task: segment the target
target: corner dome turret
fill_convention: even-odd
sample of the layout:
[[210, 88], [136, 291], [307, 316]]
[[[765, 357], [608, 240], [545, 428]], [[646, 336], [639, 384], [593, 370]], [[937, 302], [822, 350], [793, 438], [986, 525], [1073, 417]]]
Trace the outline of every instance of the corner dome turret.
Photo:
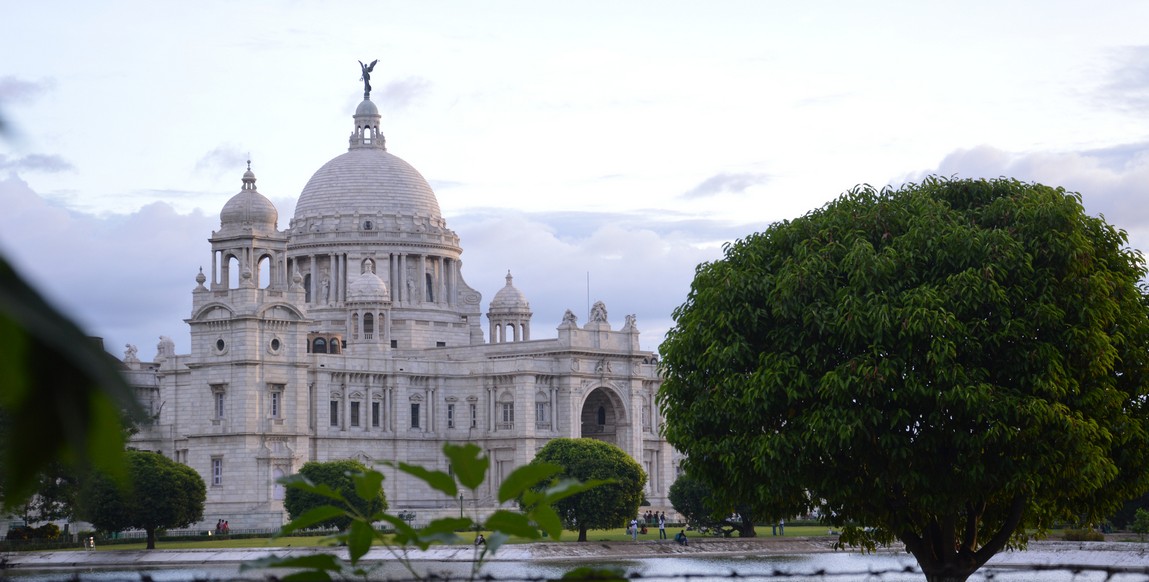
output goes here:
[[241, 191], [232, 197], [223, 207], [220, 213], [221, 233], [240, 231], [273, 232], [277, 230], [278, 212], [273, 203], [257, 191], [255, 174], [251, 171], [249, 160], [247, 169], [242, 178], [243, 185]]
[[513, 285], [513, 277], [509, 270], [506, 276], [506, 285], [497, 292], [490, 303], [489, 311], [492, 313], [530, 313], [530, 308], [529, 303], [525, 295]]

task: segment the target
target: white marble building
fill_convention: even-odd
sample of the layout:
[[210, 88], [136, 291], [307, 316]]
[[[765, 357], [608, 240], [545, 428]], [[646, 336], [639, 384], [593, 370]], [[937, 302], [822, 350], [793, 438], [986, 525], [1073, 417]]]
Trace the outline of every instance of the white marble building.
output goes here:
[[[357, 458], [369, 463], [392, 459], [449, 471], [440, 449], [445, 442], [472, 442], [480, 445], [492, 460], [492, 474], [479, 499], [465, 501], [480, 510], [494, 508], [498, 483], [512, 468], [529, 461], [550, 438], [586, 436], [613, 442], [631, 454], [649, 473], [647, 496], [654, 506], [668, 508], [667, 491], [673, 479], [672, 448], [659, 435], [660, 418], [654, 397], [660, 383], [654, 354], [639, 349], [639, 333], [632, 315], [615, 330], [600, 302], [582, 326], [569, 310], [557, 325], [557, 339], [531, 340], [532, 311], [526, 298], [513, 284], [511, 273], [488, 305], [484, 332], [481, 294], [463, 281], [460, 238], [446, 226], [435, 195], [424, 178], [411, 166], [386, 150], [378, 110], [367, 93], [355, 112], [349, 150], [323, 165], [304, 187], [287, 229], [279, 230], [277, 208], [257, 190], [251, 167], [242, 177], [242, 189], [222, 207], [219, 229], [211, 234], [211, 271], [197, 274], [190, 316], [191, 354], [175, 354], [171, 340], [162, 337], [154, 362], [140, 362], [133, 346], [124, 356], [128, 373], [157, 422], [131, 439], [133, 447], [161, 452], [198, 470], [208, 486], [204, 525], [228, 518], [232, 530], [277, 526], [286, 520], [278, 478], [295, 472], [306, 461]], [[414, 510], [422, 517], [457, 511], [460, 504], [392, 472], [383, 483], [392, 511]]]

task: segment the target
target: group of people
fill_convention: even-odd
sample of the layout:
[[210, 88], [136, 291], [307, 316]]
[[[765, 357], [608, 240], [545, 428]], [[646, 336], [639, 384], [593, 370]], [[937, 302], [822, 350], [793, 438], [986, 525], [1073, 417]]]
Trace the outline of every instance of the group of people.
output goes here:
[[221, 519], [216, 522], [215, 535], [225, 535], [230, 532], [229, 525], [228, 521]]
[[631, 520], [627, 527], [627, 533], [632, 536], [633, 540], [637, 541], [639, 533], [646, 534], [648, 525], [652, 526], [657, 525], [659, 530], [660, 539], [667, 539], [666, 530], [666, 517], [664, 512], [660, 513], [647, 510], [646, 514], [642, 514]]

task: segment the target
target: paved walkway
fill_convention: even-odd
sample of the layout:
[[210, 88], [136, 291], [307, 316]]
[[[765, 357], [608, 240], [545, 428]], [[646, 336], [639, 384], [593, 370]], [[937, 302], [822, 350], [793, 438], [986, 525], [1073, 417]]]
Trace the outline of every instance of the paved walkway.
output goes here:
[[[503, 545], [489, 561], [593, 560], [608, 558], [622, 559], [648, 557], [693, 556], [729, 554], [794, 554], [832, 551], [833, 537], [733, 539], [691, 539], [689, 545], [683, 547], [672, 540], [628, 542], [551, 542]], [[41, 569], [60, 568], [149, 567], [214, 564], [239, 564], [274, 554], [281, 557], [295, 557], [335, 551], [344, 559], [348, 557], [345, 548], [292, 547], [236, 549], [162, 549], [162, 542], [157, 550], [83, 550], [12, 552], [5, 555], [8, 567]], [[475, 549], [469, 545], [456, 546], [436, 546], [425, 551], [411, 550], [407, 553], [413, 561], [471, 562], [475, 557]], [[394, 556], [387, 549], [374, 547], [364, 559], [369, 562], [391, 560]]]

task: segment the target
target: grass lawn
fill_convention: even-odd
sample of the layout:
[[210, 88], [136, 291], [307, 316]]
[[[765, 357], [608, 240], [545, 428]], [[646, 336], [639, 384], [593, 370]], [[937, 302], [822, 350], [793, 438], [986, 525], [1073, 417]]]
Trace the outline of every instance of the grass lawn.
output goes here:
[[[157, 542], [157, 549], [215, 549], [238, 548], [283, 547], [317, 547], [331, 545], [331, 541], [324, 536], [290, 536], [274, 538], [223, 539], [213, 536], [193, 541], [185, 541]], [[623, 527], [609, 530], [589, 530], [587, 536], [589, 542], [624, 542], [632, 540]], [[786, 526], [785, 537], [807, 537], [827, 535], [827, 527], [818, 525]], [[97, 546], [97, 551], [145, 550], [146, 543], [142, 541], [138, 543]], [[544, 538], [538, 541], [576, 542], [578, 535], [576, 531], [565, 530], [559, 540]], [[659, 540], [658, 527], [648, 528], [648, 534], [639, 534], [639, 541]], [[760, 538], [772, 537], [770, 526], [760, 526], [755, 529]], [[687, 535], [692, 539], [717, 538], [688, 530]], [[670, 540], [681, 528], [667, 528], [667, 536]], [[474, 537], [473, 533], [461, 533], [461, 537], [469, 543]], [[528, 543], [533, 540], [515, 539], [510, 543]]]

